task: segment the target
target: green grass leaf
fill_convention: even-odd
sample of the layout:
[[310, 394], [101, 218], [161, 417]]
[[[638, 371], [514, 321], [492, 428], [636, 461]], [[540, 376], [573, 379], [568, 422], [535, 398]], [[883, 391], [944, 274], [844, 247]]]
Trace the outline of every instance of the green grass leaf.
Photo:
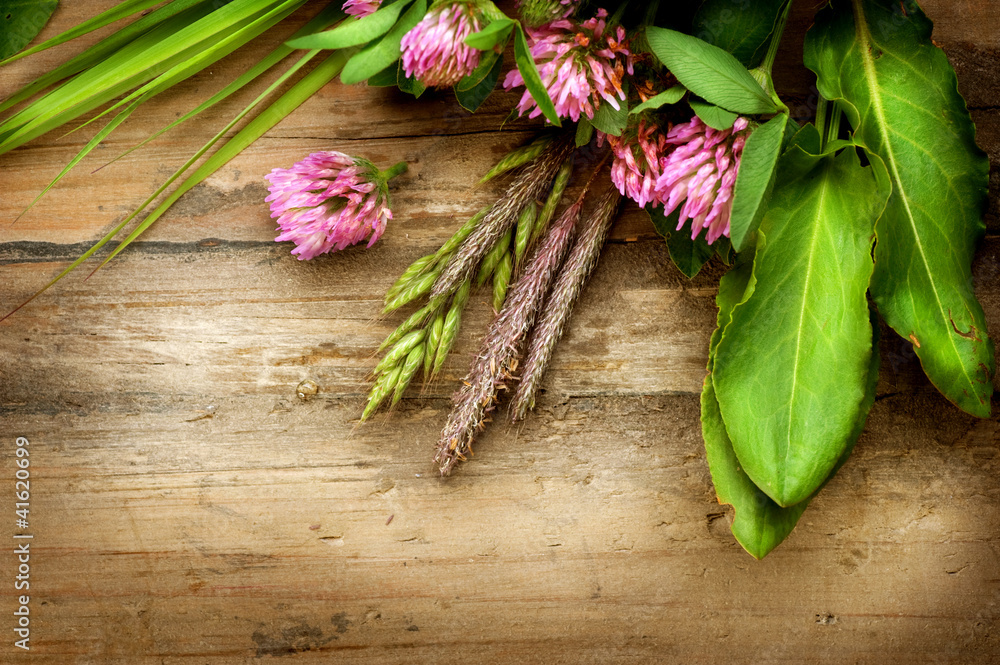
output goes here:
[[[351, 53], [348, 49], [334, 52], [252, 120], [182, 182], [180, 186], [152, 211], [104, 261], [102, 266], [112, 259], [162, 215], [181, 196], [220, 168], [250, 145], [340, 73]], [[316, 55], [318, 51], [310, 51], [293, 68], [273, 84], [249, 106], [239, 114], [197, 153], [150, 199], [150, 203], [170, 183], [189, 168], [261, 101], [282, 84], [284, 80]]]
[[[54, 68], [28, 84], [0, 103], [0, 112], [3, 112], [54, 84], [86, 69], [102, 61], [110, 55], [140, 36], [144, 36], [156, 26], [176, 15], [192, 10], [186, 15], [191, 16], [195, 13], [202, 16], [210, 10], [203, 0], [173, 0], [162, 7], [132, 22], [65, 63]], [[62, 38], [74, 31], [70, 30], [43, 44], [11, 58], [8, 62], [54, 44], [49, 42], [61, 43], [78, 35]], [[94, 25], [79, 34], [84, 34], [101, 25]]]
[[763, 114], [776, 112], [776, 106], [761, 86], [735, 57], [723, 50], [694, 37], [672, 30], [650, 26], [646, 30], [647, 39], [652, 51], [686, 88], [711, 103], [735, 113], [746, 114]]
[[191, 22], [192, 15], [188, 12], [177, 15], [158, 25], [140, 40], [133, 40], [115, 53], [36, 101], [0, 125], [0, 154], [16, 147], [87, 112], [108, 101], [152, 79], [207, 48], [244, 24], [282, 3], [271, 0], [236, 0]]
[[305, 0], [287, 0], [262, 14], [248, 17], [234, 24], [229, 28], [220, 32], [212, 43], [202, 50], [195, 52], [193, 56], [175, 65], [151, 81], [133, 91], [111, 106], [73, 131], [89, 124], [120, 107], [130, 103], [134, 100], [143, 103], [217, 62], [254, 39], [287, 17], [305, 3]]
[[732, 319], [717, 347], [712, 376], [721, 412], [741, 466], [756, 485], [781, 506], [793, 506], [813, 494], [832, 471], [848, 445], [862, 404], [871, 355], [872, 336], [866, 294], [873, 267], [871, 251], [873, 225], [888, 196], [869, 167], [863, 167], [853, 146], [837, 155], [811, 156], [795, 146], [780, 161], [778, 181], [759, 232], [767, 241], [754, 258], [754, 293], [733, 309]]
[[[160, 136], [227, 98], [258, 78], [295, 51], [286, 44], [282, 44], [221, 90], [191, 110], [134, 146], [114, 158], [109, 164], [140, 148]], [[296, 32], [294, 36], [310, 34], [318, 30], [322, 30], [345, 16], [341, 6], [336, 3], [331, 3]], [[393, 86], [395, 83], [395, 68], [393, 68]]]
[[[274, 126], [339, 73], [352, 51], [348, 49], [334, 52], [252, 120], [192, 173], [137, 226], [99, 266], [103, 266], [132, 242], [170, 208], [181, 196], [220, 168]], [[88, 250], [30, 298], [0, 320], [7, 318], [66, 276], [109, 242], [185, 173], [246, 116], [319, 53], [315, 50], [307, 53], [226, 125], [142, 204]]]
[[[70, 29], [44, 42], [10, 57], [0, 56], [0, 67], [22, 58], [66, 42], [110, 24], [134, 13], [143, 11], [160, 3], [163, 0], [124, 0], [110, 9], [77, 25]], [[36, 3], [31, 0], [26, 1], [31, 4], [45, 5], [50, 4], [54, 10], [58, 0], [53, 0], [49, 3]], [[0, 2], [0, 15], [6, 15], [3, 10], [4, 5], [10, 3]], [[0, 48], [0, 54], [4, 50]], [[21, 2], [25, 5], [25, 0]]]
[[41, 30], [46, 24], [57, 5], [57, 0], [0, 0], [0, 62], [15, 54], [26, 46]]
[[931, 23], [913, 0], [898, 2], [866, 0], [839, 0], [820, 12], [806, 39], [805, 62], [817, 75], [820, 94], [841, 104], [855, 130], [855, 137], [883, 162], [892, 185], [892, 194], [876, 228], [877, 242], [871, 292], [881, 315], [904, 339], [910, 339], [928, 377], [945, 396], [970, 414], [987, 418], [991, 412], [992, 381], [996, 366], [993, 343], [988, 336], [984, 312], [973, 291], [971, 264], [976, 245], [986, 231], [981, 218], [986, 210], [989, 161], [975, 143], [975, 130], [964, 101], [958, 92], [955, 74], [944, 53], [931, 42]]

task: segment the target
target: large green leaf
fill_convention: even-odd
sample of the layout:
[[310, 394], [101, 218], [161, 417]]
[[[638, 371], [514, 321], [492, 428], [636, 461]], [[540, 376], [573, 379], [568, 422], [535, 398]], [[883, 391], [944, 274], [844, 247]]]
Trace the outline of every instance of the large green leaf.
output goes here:
[[41, 30], [48, 21], [57, 4], [57, 0], [0, 0], [0, 60], [3, 60], [23, 49]]
[[772, 113], [778, 109], [769, 96], [742, 64], [728, 52], [694, 37], [672, 30], [651, 26], [646, 29], [646, 35], [650, 48], [657, 57], [686, 88], [711, 103], [735, 113], [753, 114]]
[[737, 307], [717, 349], [712, 376], [723, 418], [742, 467], [755, 484], [781, 506], [791, 506], [809, 497], [827, 478], [849, 444], [863, 398], [871, 354], [872, 335], [866, 293], [873, 266], [871, 255], [872, 229], [889, 193], [879, 186], [871, 167], [862, 167], [856, 150], [849, 148], [837, 155], [813, 156], [795, 146], [780, 160], [778, 182], [758, 233], [767, 240], [754, 259], [755, 291]]
[[759, 64], [765, 53], [777, 20], [786, 0], [756, 0], [752, 2], [734, 2], [734, 0], [706, 0], [697, 11], [692, 23], [692, 34], [705, 41], [733, 54], [735, 58], [748, 67], [753, 67]]
[[[743, 470], [736, 455], [721, 415], [711, 376], [705, 380], [701, 401], [701, 417], [707, 460], [719, 502], [733, 506], [734, 513], [731, 528], [733, 535], [745, 550], [757, 559], [763, 558], [788, 536], [815, 493], [804, 501], [789, 507], [781, 507], [755, 485]], [[719, 307], [718, 326], [711, 340], [708, 370], [712, 372], [715, 349], [731, 318], [733, 308], [752, 293], [753, 286], [750, 262], [746, 261], [727, 273], [720, 281], [717, 303]], [[874, 312], [870, 312], [874, 336], [872, 344], [873, 351], [866, 380], [865, 396], [847, 447], [827, 480], [832, 477], [847, 459], [862, 430], [869, 410], [874, 402], [879, 367], [878, 344], [878, 327]]]
[[870, 290], [882, 316], [902, 337], [910, 339], [928, 377], [941, 392], [961, 408], [977, 416], [989, 417], [995, 359], [992, 341], [988, 337], [983, 311], [973, 292], [970, 266], [976, 243], [984, 233], [982, 218], [987, 200], [988, 159], [974, 142], [974, 127], [965, 104], [957, 90], [955, 74], [943, 52], [931, 43], [931, 23], [914, 1], [839, 0], [819, 14], [806, 39], [805, 63], [817, 73], [819, 91], [827, 98], [839, 100], [856, 131], [857, 139], [882, 159], [892, 183], [892, 193], [885, 212], [876, 225], [875, 271]]

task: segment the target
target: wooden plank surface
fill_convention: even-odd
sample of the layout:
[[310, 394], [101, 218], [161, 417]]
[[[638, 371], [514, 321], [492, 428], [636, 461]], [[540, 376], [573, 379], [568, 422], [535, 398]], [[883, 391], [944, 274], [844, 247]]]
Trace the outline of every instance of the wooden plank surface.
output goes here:
[[[760, 563], [736, 546], [710, 484], [697, 411], [720, 265], [689, 281], [671, 267], [661, 242], [634, 207], [624, 212], [555, 358], [537, 412], [517, 429], [496, 424], [477, 445], [477, 456], [448, 479], [439, 479], [429, 458], [453, 391], [489, 313], [484, 297], [474, 297], [465, 331], [439, 383], [409, 395], [391, 416], [356, 426], [375, 349], [399, 317], [379, 318], [380, 296], [407, 262], [437, 246], [460, 221], [497, 195], [497, 187], [474, 188], [475, 181], [501, 153], [531, 137], [533, 123], [502, 123], [514, 97], [499, 93], [472, 117], [444, 93], [412, 101], [395, 91], [332, 84], [178, 204], [133, 247], [88, 280], [76, 273], [0, 326], [1, 487], [0, 652], [3, 663], [248, 663], [265, 662], [450, 663], [1000, 663], [1000, 417], [978, 421], [950, 406], [925, 380], [907, 342], [886, 331], [877, 402], [852, 459], [811, 506], [788, 541]], [[250, 62], [253, 54], [239, 53], [156, 100], [24, 217], [10, 224], [93, 131], [47, 136], [0, 158], [0, 306], [5, 312], [42, 285], [137, 205], [241, 105], [239, 99], [93, 175], [92, 170], [190, 107]], [[395, 220], [378, 245], [300, 263], [273, 241], [262, 176], [318, 148], [362, 154], [384, 166], [405, 158], [411, 171], [394, 186]], [[992, 335], [1000, 336], [1000, 4], [926, 0], [938, 43], [954, 62], [992, 167], [989, 233], [972, 271]], [[14, 448], [18, 435], [31, 441], [31, 652], [15, 649]], [[816, 104], [812, 78], [800, 67], [784, 65], [777, 74], [794, 112], [805, 117]], [[0, 97], [76, 50], [67, 46], [0, 71]], [[112, 2], [94, 0], [61, 6], [44, 35], [54, 34]], [[795, 62], [811, 9], [797, 3], [784, 52]], [[300, 400], [295, 388], [306, 379], [320, 386], [317, 396]]]

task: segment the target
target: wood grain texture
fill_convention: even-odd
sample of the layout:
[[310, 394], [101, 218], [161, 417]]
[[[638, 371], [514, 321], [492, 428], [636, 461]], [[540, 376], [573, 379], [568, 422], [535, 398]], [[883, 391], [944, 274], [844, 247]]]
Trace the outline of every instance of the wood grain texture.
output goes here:
[[[391, 416], [356, 426], [375, 349], [401, 317], [379, 318], [381, 295], [405, 265], [438, 245], [457, 225], [501, 190], [473, 184], [499, 155], [530, 137], [535, 125], [515, 120], [500, 128], [514, 97], [499, 93], [472, 117], [446, 93], [413, 101], [390, 90], [333, 84], [179, 203], [134, 246], [87, 281], [82, 270], [0, 325], [0, 539], [0, 661], [15, 663], [227, 664], [268, 662], [435, 663], [1000, 663], [1000, 417], [977, 421], [948, 404], [926, 381], [907, 342], [884, 330], [878, 399], [853, 457], [810, 507], [789, 540], [762, 562], [754, 562], [731, 538], [725, 509], [716, 503], [701, 442], [698, 406], [721, 264], [688, 281], [669, 264], [663, 245], [636, 209], [625, 210], [555, 357], [537, 412], [517, 429], [497, 423], [476, 445], [477, 455], [447, 480], [438, 479], [430, 458], [454, 388], [489, 316], [486, 297], [474, 297], [463, 334], [438, 383], [408, 395]], [[89, 172], [189, 107], [251, 61], [253, 54], [239, 53], [159, 98], [15, 225], [12, 221], [90, 135], [46, 136], [0, 159], [0, 307], [7, 311], [46, 282], [136, 205], [224, 122], [249, 94], [95, 174]], [[363, 154], [384, 166], [405, 158], [412, 167], [394, 186], [395, 221], [378, 245], [299, 263], [278, 244], [264, 204], [264, 174], [317, 148]], [[1000, 335], [1000, 230], [997, 169], [1000, 164], [1000, 48], [996, 3], [927, 1], [924, 8], [937, 22], [935, 38], [953, 61], [993, 168], [987, 238], [974, 263], [974, 281], [993, 337]], [[13, 648], [13, 446], [17, 435], [32, 441], [31, 653]], [[73, 51], [66, 47], [0, 71], [0, 97]], [[778, 73], [797, 113], [810, 114], [811, 76], [787, 66]], [[112, 2], [94, 0], [61, 6], [44, 35], [53, 34]], [[796, 2], [785, 57], [796, 61], [811, 8]], [[320, 386], [317, 396], [300, 400], [295, 387], [307, 378]]]

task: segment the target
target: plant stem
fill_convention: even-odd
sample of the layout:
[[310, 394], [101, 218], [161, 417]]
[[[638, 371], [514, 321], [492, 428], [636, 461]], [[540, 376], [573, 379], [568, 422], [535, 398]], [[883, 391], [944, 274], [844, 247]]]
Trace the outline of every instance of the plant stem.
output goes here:
[[824, 146], [825, 145], [825, 141], [827, 121], [827, 117], [829, 101], [824, 96], [819, 96], [815, 116], [815, 124]]
[[407, 171], [409, 165], [404, 160], [379, 173], [381, 177], [387, 182]]
[[777, 21], [769, 44], [767, 53], [761, 66], [766, 72], [770, 80], [773, 66], [788, 17], [793, 0], [788, 0]]
[[765, 57], [761, 64], [749, 72], [758, 81], [778, 107], [779, 112], [788, 112], [787, 106], [780, 99], [777, 94], [773, 83], [772, 72], [773, 67], [790, 11], [792, 0], [788, 0], [777, 19]]
[[840, 124], [842, 113], [838, 105], [834, 102], [820, 96], [816, 112], [816, 126], [821, 138], [821, 147], [825, 149], [828, 144], [838, 138]]

